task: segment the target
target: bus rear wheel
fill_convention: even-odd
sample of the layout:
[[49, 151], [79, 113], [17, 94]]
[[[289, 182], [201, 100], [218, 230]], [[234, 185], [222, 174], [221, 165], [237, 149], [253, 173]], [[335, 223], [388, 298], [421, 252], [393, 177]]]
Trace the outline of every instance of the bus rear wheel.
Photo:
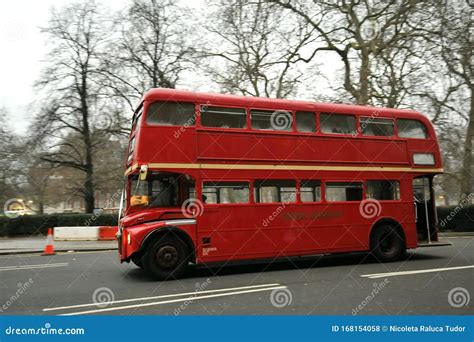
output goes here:
[[146, 273], [147, 273], [155, 279], [159, 280], [178, 279], [186, 270], [188, 263], [188, 253], [186, 245], [179, 238], [172, 236], [166, 236], [154, 240], [149, 244], [142, 258], [142, 266]]
[[388, 262], [395, 261], [401, 259], [405, 255], [406, 251], [405, 239], [403, 237], [400, 233], [394, 226], [388, 224], [386, 225], [382, 225], [376, 228], [372, 235], [371, 240], [371, 251], [374, 256], [380, 261], [384, 262]]

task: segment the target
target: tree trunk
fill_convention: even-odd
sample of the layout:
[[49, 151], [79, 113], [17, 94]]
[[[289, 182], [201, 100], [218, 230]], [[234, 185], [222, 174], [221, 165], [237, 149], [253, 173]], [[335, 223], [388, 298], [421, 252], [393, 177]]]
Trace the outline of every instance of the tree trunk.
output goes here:
[[43, 215], [44, 213], [44, 205], [43, 200], [39, 200], [41, 201], [38, 204], [38, 208], [37, 212], [39, 215]]
[[85, 209], [86, 213], [92, 213], [95, 207], [95, 201], [93, 184], [92, 177], [93, 175], [92, 164], [90, 164], [90, 170], [87, 171], [86, 175], [86, 179], [84, 184], [85, 202]]
[[359, 93], [357, 99], [357, 104], [362, 105], [367, 105], [369, 100], [369, 83], [370, 63], [369, 56], [368, 52], [367, 52], [362, 49], [361, 62], [359, 77]]
[[90, 127], [89, 126], [89, 116], [88, 105], [87, 98], [88, 100], [87, 85], [87, 66], [86, 66], [82, 76], [81, 93], [81, 105], [83, 133], [83, 137], [85, 148], [85, 168], [86, 178], [84, 184], [84, 189], [85, 209], [86, 213], [92, 213], [94, 209], [95, 203], [94, 195], [93, 174], [92, 148]]

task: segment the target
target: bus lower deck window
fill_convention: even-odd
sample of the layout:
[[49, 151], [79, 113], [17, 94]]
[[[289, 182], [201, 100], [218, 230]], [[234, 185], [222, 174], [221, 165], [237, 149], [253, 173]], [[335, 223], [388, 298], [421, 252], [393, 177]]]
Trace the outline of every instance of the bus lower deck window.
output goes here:
[[317, 180], [302, 180], [301, 182], [300, 191], [301, 201], [304, 202], [319, 202], [321, 199], [321, 181]]
[[363, 188], [361, 182], [326, 182], [326, 200], [330, 202], [343, 201], [358, 201], [362, 200]]
[[379, 200], [400, 200], [400, 185], [398, 181], [388, 180], [368, 180], [366, 184], [366, 194], [368, 198]]
[[283, 202], [287, 203], [296, 202], [296, 181], [292, 180], [256, 180], [254, 184], [254, 195], [256, 203], [272, 203]]
[[218, 204], [241, 203], [249, 203], [249, 182], [217, 182], [207, 181], [203, 183], [203, 188], [202, 192], [203, 196], [203, 202], [207, 204]]

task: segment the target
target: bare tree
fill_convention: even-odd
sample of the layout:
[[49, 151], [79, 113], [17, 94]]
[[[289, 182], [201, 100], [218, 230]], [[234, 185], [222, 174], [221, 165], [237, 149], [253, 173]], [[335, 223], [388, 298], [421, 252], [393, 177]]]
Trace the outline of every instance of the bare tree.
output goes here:
[[[453, 89], [458, 89], [456, 96], [461, 96], [467, 100], [458, 112], [467, 123], [463, 151], [461, 179], [461, 196], [467, 196], [473, 192], [474, 180], [473, 165], [474, 161], [473, 152], [474, 128], [474, 85], [473, 46], [474, 42], [473, 37], [474, 24], [471, 16], [467, 14], [473, 10], [467, 3], [464, 6], [447, 1], [444, 9], [442, 27], [442, 35], [441, 56], [454, 83]], [[451, 95], [455, 95], [454, 91]]]
[[429, 6], [432, 1], [424, 0], [413, 1], [409, 0], [367, 1], [352, 0], [332, 1], [317, 1], [310, 5], [305, 1], [296, 1], [270, 0], [270, 1], [290, 10], [305, 20], [317, 32], [319, 44], [315, 47], [314, 54], [325, 51], [334, 53], [342, 62], [343, 89], [359, 104], [374, 104], [394, 107], [400, 103], [404, 95], [403, 81], [416, 70], [416, 62], [421, 62], [419, 50], [425, 40], [434, 35], [432, 19], [436, 12], [436, 8]]
[[133, 0], [130, 6], [124, 13], [120, 13], [116, 19], [118, 34], [109, 46], [109, 58], [105, 60], [103, 73], [109, 80], [109, 85], [114, 94], [125, 100], [133, 110], [136, 102], [147, 89], [158, 87], [175, 88], [183, 71], [188, 67], [188, 58], [192, 51], [186, 38], [189, 34], [189, 21], [184, 21], [186, 13], [184, 9], [175, 5], [173, 1], [169, 0], [158, 1], [154, 0]]
[[13, 187], [15, 174], [15, 168], [14, 164], [19, 151], [12, 142], [17, 139], [12, 132], [8, 124], [8, 112], [6, 108], [0, 107], [0, 121], [3, 125], [0, 125], [0, 158], [2, 161], [2, 168], [0, 168], [0, 203], [2, 206], [0, 209], [3, 209], [3, 203], [15, 195], [15, 192]]
[[[208, 16], [206, 28], [207, 32], [207, 48], [200, 48], [200, 55], [207, 59], [206, 71], [210, 76], [224, 91], [246, 95], [283, 98], [295, 92], [298, 83], [303, 80], [302, 73], [297, 69], [297, 65], [302, 62], [307, 62], [311, 57], [304, 53], [306, 48], [314, 41], [313, 29], [291, 12], [262, 0], [253, 1], [247, 0], [234, 0], [232, 1], [221, 1]], [[200, 58], [199, 63], [204, 62]]]
[[[58, 166], [73, 168], [84, 174], [84, 182], [81, 190], [85, 200], [86, 212], [92, 212], [94, 208], [94, 191], [93, 178], [94, 174], [93, 149], [98, 146], [94, 139], [94, 135], [99, 135], [102, 128], [105, 133], [106, 113], [97, 112], [102, 91], [99, 69], [101, 55], [110, 31], [104, 26], [105, 20], [101, 14], [97, 5], [92, 1], [70, 4], [60, 10], [52, 10], [49, 26], [42, 31], [50, 37], [51, 49], [48, 55], [48, 64], [37, 84], [43, 91], [45, 99], [44, 110], [35, 118], [35, 126], [38, 132], [36, 138], [42, 138], [44, 142], [49, 142], [48, 149], [43, 155], [42, 159]], [[78, 144], [73, 144], [65, 138], [73, 134], [78, 137]]]
[[474, 102], [473, 98], [474, 84], [472, 44], [473, 21], [468, 14], [472, 10], [468, 3], [443, 1], [436, 6], [438, 14], [439, 35], [432, 45], [432, 49], [425, 60], [425, 71], [419, 84], [411, 93], [412, 97], [417, 100], [418, 106], [425, 104], [425, 111], [431, 114], [433, 123], [437, 126], [440, 141], [442, 146], [446, 173], [444, 178], [455, 184], [455, 192], [462, 198], [473, 192], [473, 151], [472, 147], [474, 136]]
[[59, 198], [55, 198], [50, 192], [50, 179], [53, 175], [56, 169], [53, 165], [40, 159], [38, 155], [29, 152], [19, 156], [21, 168], [18, 169], [17, 176], [15, 183], [15, 189], [17, 194], [21, 194], [23, 198], [27, 199], [27, 207], [38, 214], [43, 214], [46, 205], [59, 200]]

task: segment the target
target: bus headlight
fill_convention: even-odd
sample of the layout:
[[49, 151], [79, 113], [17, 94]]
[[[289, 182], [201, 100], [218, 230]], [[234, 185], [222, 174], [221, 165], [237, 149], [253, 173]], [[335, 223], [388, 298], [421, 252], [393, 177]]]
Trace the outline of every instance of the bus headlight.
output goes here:
[[128, 245], [131, 245], [131, 234], [127, 234], [127, 241]]
[[435, 163], [434, 155], [430, 153], [414, 153], [413, 156], [413, 163], [416, 165], [434, 165]]

